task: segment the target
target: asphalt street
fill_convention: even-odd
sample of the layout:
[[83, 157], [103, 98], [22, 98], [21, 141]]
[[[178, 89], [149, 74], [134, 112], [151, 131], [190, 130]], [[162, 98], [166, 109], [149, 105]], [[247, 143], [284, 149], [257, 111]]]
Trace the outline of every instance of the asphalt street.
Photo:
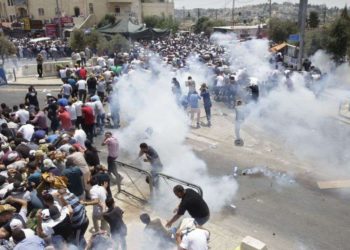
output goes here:
[[[276, 168], [271, 168], [270, 174], [243, 175], [242, 170], [252, 167], [250, 159], [246, 159], [244, 154], [237, 154], [232, 138], [228, 136], [226, 140], [218, 140], [218, 147], [202, 147], [200, 150], [194, 146], [197, 156], [206, 162], [211, 175], [220, 176], [232, 174], [233, 166], [237, 165], [239, 169], [237, 179], [239, 186], [238, 194], [233, 200], [233, 204], [236, 208], [228, 206], [219, 214], [214, 214], [211, 219], [212, 227], [215, 231], [230, 235], [233, 244], [235, 244], [237, 239], [241, 239], [247, 235], [253, 236], [267, 243], [269, 249], [281, 250], [286, 249], [335, 249], [349, 249], [350, 243], [350, 215], [350, 200], [346, 189], [341, 192], [322, 192], [309, 183], [301, 181], [298, 177], [285, 175], [281, 175]], [[1, 86], [0, 91], [0, 102], [11, 106], [23, 102], [27, 87], [18, 86]], [[58, 87], [37, 87], [40, 103], [44, 103], [46, 93], [58, 93]], [[226, 245], [220, 249], [234, 249], [235, 245]], [[224, 122], [222, 117], [215, 117], [216, 123]], [[274, 159], [270, 159], [274, 166], [279, 164]], [[261, 158], [257, 157], [253, 162], [258, 163]], [[233, 130], [226, 129], [225, 133], [233, 132]], [[249, 154], [254, 158], [254, 152]]]

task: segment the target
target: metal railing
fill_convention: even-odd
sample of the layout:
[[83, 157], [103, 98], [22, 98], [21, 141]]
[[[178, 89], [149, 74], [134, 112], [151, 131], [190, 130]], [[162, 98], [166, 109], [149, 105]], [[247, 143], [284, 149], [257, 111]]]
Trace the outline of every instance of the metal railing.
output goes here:
[[[129, 184], [125, 185], [121, 185], [120, 192], [130, 197], [143, 203], [147, 203], [149, 199], [153, 196], [157, 189], [153, 187], [153, 179], [151, 173], [147, 171], [137, 167], [118, 161], [116, 161], [118, 172], [124, 173], [129, 180], [130, 180]], [[171, 176], [165, 174], [159, 173], [158, 176], [159, 179], [163, 179], [169, 185], [168, 181], [172, 181], [176, 184], [180, 184], [187, 187], [191, 188], [195, 190], [203, 197], [203, 189], [199, 186]], [[135, 192], [132, 192], [127, 188], [133, 186], [132, 190]], [[143, 182], [139, 182], [140, 179]], [[145, 190], [146, 186], [148, 190]]]
[[[120, 192], [141, 202], [146, 203], [148, 202], [149, 196], [147, 199], [147, 195], [144, 189], [144, 187], [141, 187], [142, 184], [147, 183], [148, 185], [150, 195], [152, 195], [153, 189], [152, 182], [152, 178], [151, 174], [147, 171], [127, 164], [119, 161], [116, 161], [118, 172], [123, 172], [127, 177], [130, 181], [130, 183], [128, 186], [122, 185], [121, 186]], [[126, 188], [130, 186], [131, 184], [137, 192], [137, 194], [132, 193], [128, 190]], [[143, 177], [149, 180], [148, 183], [146, 181], [141, 184], [138, 184], [138, 180], [139, 180]], [[134, 174], [129, 174], [129, 171], [133, 172], [135, 174], [139, 174], [136, 176], [132, 175]], [[124, 167], [124, 171], [123, 170]]]
[[159, 177], [164, 179], [166, 180], [170, 180], [178, 184], [181, 184], [187, 187], [189, 187], [196, 190], [200, 195], [201, 196], [203, 196], [203, 191], [201, 187], [197, 185], [179, 179], [171, 176], [160, 173], [159, 172]]

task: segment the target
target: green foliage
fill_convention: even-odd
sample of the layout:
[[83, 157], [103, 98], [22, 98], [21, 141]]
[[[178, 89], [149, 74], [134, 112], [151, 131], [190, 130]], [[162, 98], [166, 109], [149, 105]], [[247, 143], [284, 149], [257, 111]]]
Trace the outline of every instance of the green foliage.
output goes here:
[[101, 36], [97, 45], [97, 52], [100, 56], [101, 55], [108, 53], [108, 50], [109, 44], [107, 40], [104, 36]]
[[197, 21], [194, 27], [194, 31], [195, 33], [199, 33], [203, 32], [208, 35], [213, 32], [213, 27], [221, 26], [225, 26], [226, 24], [226, 22], [222, 20], [212, 20], [207, 17], [200, 17]]
[[127, 51], [129, 50], [129, 41], [123, 36], [119, 34], [117, 34], [112, 37], [112, 38], [108, 43], [108, 48], [109, 52], [118, 51], [118, 52]]
[[347, 7], [347, 4], [342, 11], [341, 14], [341, 18], [345, 20], [348, 20], [349, 22], [350, 19]]
[[111, 14], [106, 14], [102, 20], [98, 23], [97, 27], [100, 28], [109, 24], [114, 24], [116, 22], [116, 18], [115, 15]]
[[91, 48], [96, 49], [99, 42], [102, 36], [98, 31], [94, 30], [89, 33], [90, 34], [85, 35], [84, 40], [84, 44], [90, 47]]
[[179, 27], [179, 23], [171, 17], [167, 17], [151, 16], [148, 16], [144, 17], [144, 22], [146, 25], [146, 27], [153, 28], [168, 29], [175, 33], [177, 32]]
[[316, 28], [318, 27], [320, 23], [319, 14], [317, 12], [313, 11], [310, 12], [309, 20], [309, 24], [310, 28]]
[[75, 50], [81, 51], [82, 50], [85, 48], [85, 36], [83, 31], [78, 29], [74, 29], [76, 30], [73, 30], [70, 37], [70, 41], [69, 42], [72, 49]]
[[277, 43], [286, 42], [290, 34], [294, 34], [298, 32], [298, 29], [297, 24], [289, 20], [284, 20], [277, 18], [273, 18], [270, 20], [269, 29], [269, 36], [271, 40]]
[[100, 54], [109, 54], [116, 51], [119, 52], [126, 52], [128, 51], [130, 47], [129, 42], [125, 37], [119, 34], [117, 34], [108, 38], [108, 40], [103, 36], [100, 37], [96, 49], [97, 47], [97, 52]]
[[1, 61], [1, 66], [3, 66], [5, 61], [4, 62], [5, 57], [9, 56], [16, 53], [16, 48], [14, 44], [10, 41], [3, 35], [0, 34], [0, 55], [2, 62]]
[[306, 32], [305, 41], [305, 53], [309, 56], [313, 55], [315, 53], [319, 50], [326, 50], [329, 42], [329, 30], [325, 27], [324, 27], [316, 29], [310, 30]]
[[334, 59], [336, 62], [340, 62], [344, 61], [346, 55], [347, 55], [350, 45], [350, 22], [349, 20], [342, 17], [340, 17], [333, 23], [330, 29], [329, 43], [327, 47], [327, 51], [332, 54]]

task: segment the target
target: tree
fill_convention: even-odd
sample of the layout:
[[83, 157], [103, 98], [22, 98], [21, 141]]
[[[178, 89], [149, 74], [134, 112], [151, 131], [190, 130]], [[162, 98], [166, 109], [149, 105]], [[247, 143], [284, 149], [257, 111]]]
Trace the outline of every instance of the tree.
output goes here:
[[119, 34], [115, 34], [109, 42], [108, 44], [108, 48], [109, 52], [113, 52], [116, 51], [120, 52], [124, 52], [129, 50], [129, 41], [123, 36]]
[[2, 61], [0, 66], [3, 66], [5, 63], [5, 59], [6, 57], [16, 53], [16, 48], [14, 44], [10, 41], [3, 35], [0, 34], [0, 56]]
[[111, 14], [106, 14], [102, 20], [98, 23], [97, 27], [100, 28], [109, 24], [114, 24], [116, 22], [116, 18], [115, 15]]
[[319, 14], [317, 12], [313, 11], [310, 12], [309, 20], [309, 24], [310, 28], [316, 28], [318, 27], [320, 23]]
[[203, 32], [208, 35], [210, 35], [213, 31], [213, 27], [226, 25], [226, 22], [222, 20], [212, 20], [207, 17], [200, 17], [197, 21], [194, 27], [194, 31], [195, 33], [199, 33]]
[[298, 32], [298, 29], [297, 24], [289, 20], [284, 20], [277, 18], [272, 18], [270, 21], [269, 29], [268, 34], [269, 32], [269, 38], [273, 41], [277, 43], [286, 42], [289, 36], [289, 35], [294, 34]]
[[327, 47], [327, 51], [333, 55], [333, 59], [337, 62], [339, 63], [343, 62], [346, 56], [350, 54], [350, 18], [348, 14], [347, 6], [345, 6], [345, 7], [342, 11], [340, 16], [337, 20], [333, 22], [329, 30], [329, 42]]
[[70, 40], [70, 45], [73, 50], [77, 50], [80, 51], [84, 49], [85, 47], [85, 35], [83, 31], [78, 29], [76, 29], [71, 33]]
[[98, 31], [94, 30], [84, 36], [84, 44], [90, 47], [91, 48], [96, 49], [99, 42], [100, 42], [102, 35]]
[[350, 39], [349, 32], [349, 28], [350, 22], [347, 20], [343, 18], [338, 18], [332, 25], [330, 29], [330, 39], [329, 43], [327, 47], [328, 52], [332, 54], [334, 59], [336, 62], [340, 62], [344, 61], [344, 59], [347, 53], [349, 46]]
[[144, 22], [146, 25], [146, 27], [153, 28], [168, 29], [175, 33], [177, 32], [179, 27], [179, 23], [171, 17], [165, 17], [151, 16], [148, 16], [144, 17]]

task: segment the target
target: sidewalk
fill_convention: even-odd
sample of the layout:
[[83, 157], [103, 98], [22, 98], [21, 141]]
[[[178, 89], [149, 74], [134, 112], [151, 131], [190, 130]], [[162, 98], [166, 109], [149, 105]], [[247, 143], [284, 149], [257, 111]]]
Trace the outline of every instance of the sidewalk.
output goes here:
[[45, 77], [41, 79], [40, 79], [36, 76], [30, 76], [26, 77], [20, 77], [15, 81], [9, 81], [8, 84], [12, 86], [27, 86], [31, 85], [38, 86], [60, 86], [62, 85], [62, 81], [59, 78], [55, 77]]

